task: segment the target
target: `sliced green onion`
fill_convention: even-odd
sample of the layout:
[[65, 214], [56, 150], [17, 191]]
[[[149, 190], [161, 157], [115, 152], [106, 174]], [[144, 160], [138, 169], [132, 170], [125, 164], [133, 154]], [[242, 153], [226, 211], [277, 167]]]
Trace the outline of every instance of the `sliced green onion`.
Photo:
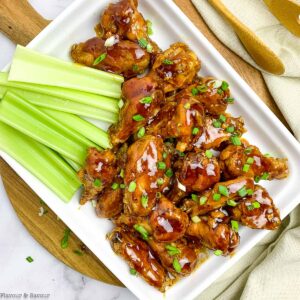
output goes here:
[[224, 123], [226, 120], [226, 116], [222, 115], [220, 115], [219, 118], [220, 122]]
[[213, 157], [213, 154], [211, 150], [206, 150], [205, 153], [206, 157], [210, 159]]
[[133, 268], [130, 268], [130, 274], [135, 276], [136, 274], [137, 276], [137, 271]]
[[235, 131], [235, 127], [234, 126], [230, 126], [226, 128], [226, 132], [231, 133], [233, 133]]
[[164, 59], [163, 62], [163, 64], [167, 65], [171, 65], [175, 63], [174, 62], [168, 59]]
[[157, 163], [157, 166], [159, 170], [163, 170], [166, 169], [166, 163], [162, 161], [161, 161]]
[[145, 130], [146, 132], [145, 127], [141, 127], [138, 131], [137, 136], [138, 138], [142, 138], [145, 134]]
[[199, 90], [196, 88], [192, 88], [191, 92], [193, 96], [195, 96], [199, 94]]
[[153, 34], [152, 23], [150, 20], [147, 20], [147, 33], [148, 35], [152, 35]]
[[134, 192], [136, 188], [136, 182], [135, 181], [131, 181], [128, 187], [128, 191], [130, 192]]
[[221, 88], [217, 90], [217, 92], [220, 96], [223, 92], [223, 91]]
[[120, 172], [120, 174], [119, 174], [121, 178], [124, 178], [125, 173], [124, 169], [121, 169]]
[[151, 43], [148, 43], [146, 47], [146, 51], [149, 53], [152, 53], [153, 49], [153, 45], [152, 47]]
[[141, 115], [139, 114], [136, 115], [135, 114], [132, 118], [133, 120], [139, 122], [137, 121], [142, 121], [146, 119]]
[[225, 99], [226, 102], [230, 104], [234, 103], [234, 99], [235, 98], [229, 97]]
[[214, 253], [216, 256], [219, 256], [223, 254], [223, 251], [221, 250], [215, 250]]
[[176, 272], [179, 273], [181, 272], [181, 266], [177, 258], [176, 257], [173, 261], [173, 267]]
[[111, 185], [111, 187], [113, 190], [117, 190], [119, 188], [119, 184], [115, 182]]
[[192, 200], [198, 202], [198, 196], [195, 194], [191, 194], [191, 196]]
[[238, 232], [239, 228], [239, 223], [235, 220], [231, 220], [231, 225], [232, 229], [236, 232]]
[[226, 81], [222, 81], [222, 84], [221, 89], [224, 91], [228, 90], [229, 86], [229, 85]]
[[162, 195], [161, 192], [157, 192], [156, 194], [156, 198], [161, 198]]
[[164, 183], [164, 179], [162, 178], [158, 178], [157, 180], [157, 184], [160, 185], [162, 185]]
[[253, 148], [251, 147], [247, 147], [244, 151], [244, 153], [248, 155], [249, 154], [252, 152]]
[[134, 64], [132, 68], [134, 72], [137, 72], [139, 69], [138, 65]]
[[138, 40], [138, 42], [141, 48], [146, 48], [148, 44], [148, 41], [146, 39], [142, 38]]
[[257, 184], [260, 180], [260, 177], [259, 176], [255, 176], [254, 180]]
[[198, 91], [201, 93], [203, 93], [207, 91], [208, 89], [208, 87], [204, 84], [197, 86]]
[[120, 183], [120, 188], [123, 189], [127, 188], [126, 187], [126, 186], [123, 182], [121, 185]]
[[213, 200], [215, 201], [219, 201], [221, 198], [221, 194], [217, 193], [214, 193], [213, 196]]
[[177, 248], [177, 247], [170, 244], [167, 244], [165, 247], [165, 248], [168, 252], [168, 254], [172, 256], [177, 255], [181, 253], [180, 249]]
[[173, 172], [172, 169], [168, 169], [165, 173], [166, 176], [170, 178], [173, 176]]
[[216, 120], [212, 123], [213, 127], [218, 128], [222, 127], [221, 126], [221, 122], [217, 120]]
[[262, 176], [261, 177], [262, 180], [267, 180], [269, 177], [269, 173], [268, 172], [264, 172]]
[[220, 194], [227, 197], [229, 196], [229, 192], [227, 187], [223, 185], [219, 185], [218, 189]]
[[77, 249], [73, 251], [73, 253], [79, 256], [83, 256], [83, 252]]
[[30, 263], [32, 263], [34, 261], [32, 257], [31, 256], [27, 256], [29, 257], [26, 257], [26, 260]]
[[252, 157], [248, 157], [246, 163], [249, 164], [253, 164], [254, 162], [254, 158]]
[[243, 145], [242, 144], [239, 137], [237, 136], [232, 136], [230, 139], [233, 145], [239, 146]]
[[252, 203], [253, 207], [256, 208], [260, 208], [261, 205], [260, 204], [258, 201], [256, 201]]
[[197, 223], [201, 222], [201, 220], [198, 216], [194, 216], [191, 218], [192, 222], [197, 224]]
[[247, 194], [247, 190], [245, 186], [243, 187], [239, 190], [238, 191], [238, 195], [241, 197], [245, 197]]
[[184, 106], [185, 109], [190, 109], [191, 106], [190, 103], [185, 103]]
[[247, 195], [251, 196], [252, 194], [253, 196], [254, 191], [251, 189], [247, 189]]
[[147, 241], [149, 238], [149, 234], [147, 230], [141, 225], [137, 224], [136, 224], [133, 226], [136, 231], [139, 232], [142, 238], [143, 239]]
[[72, 231], [68, 228], [66, 229], [65, 230], [64, 235], [61, 241], [61, 247], [62, 249], [66, 249], [68, 246], [69, 237], [71, 232]]
[[163, 159], [166, 159], [168, 155], [166, 152], [163, 152]]
[[248, 172], [250, 168], [250, 165], [248, 164], [244, 164], [243, 169], [242, 167], [243, 172]]
[[266, 153], [265, 152], [264, 157], [272, 157], [270, 153]]
[[95, 185], [93, 186], [100, 187], [102, 185], [102, 181], [101, 180], [97, 178], [98, 179], [95, 179], [93, 183]]
[[107, 55], [107, 53], [103, 53], [100, 55], [94, 60], [93, 65], [93, 66], [97, 65], [105, 59]]
[[201, 196], [199, 201], [200, 205], [204, 205], [206, 203], [207, 199], [207, 197], [206, 196], [202, 196], [202, 198]]
[[199, 132], [200, 131], [199, 128], [195, 127], [192, 129], [192, 134], [195, 135], [197, 135]]
[[234, 207], [237, 205], [237, 202], [232, 199], [230, 199], [227, 201], [227, 205]]
[[148, 206], [148, 196], [145, 194], [143, 194], [141, 198], [141, 203], [144, 208], [147, 208]]
[[153, 100], [151, 96], [147, 96], [147, 97], [142, 98], [139, 102], [143, 104], [150, 104], [152, 101]]

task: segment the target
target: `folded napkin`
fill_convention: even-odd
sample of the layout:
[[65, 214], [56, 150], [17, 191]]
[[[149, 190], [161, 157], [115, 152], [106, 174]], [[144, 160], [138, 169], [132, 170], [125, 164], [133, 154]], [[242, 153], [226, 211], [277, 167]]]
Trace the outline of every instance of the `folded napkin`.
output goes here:
[[[240, 41], [232, 28], [218, 13], [209, 3], [207, 0], [191, 0], [194, 4], [207, 24], [217, 37], [221, 41], [229, 48], [253, 66], [261, 70], [266, 83], [270, 92], [298, 140], [300, 140], [300, 38], [296, 37], [285, 28], [280, 23], [271, 13], [262, 0], [221, 0], [224, 4], [231, 12], [260, 38], [267, 46], [273, 50], [282, 61], [285, 67], [285, 73], [281, 76], [276, 76], [265, 72], [259, 68], [247, 52]], [[300, 3], [300, 0], [295, 1]]]
[[[197, 299], [206, 300], [216, 299], [225, 300], [237, 299], [258, 300], [265, 299], [280, 300], [299, 299], [300, 285], [300, 205], [284, 220], [280, 230], [269, 233], [266, 238], [255, 247], [219, 279], [202, 293]], [[285, 73], [280, 76], [271, 75], [261, 70], [266, 83], [272, 95], [293, 131], [296, 137], [300, 140], [300, 40], [281, 25], [277, 19], [271, 14], [262, 0], [223, 0], [224, 5], [240, 20], [258, 35], [281, 59], [285, 67]], [[260, 69], [249, 55], [230, 26], [206, 0], [191, 0], [207, 24], [219, 39], [229, 48], [253, 66]]]

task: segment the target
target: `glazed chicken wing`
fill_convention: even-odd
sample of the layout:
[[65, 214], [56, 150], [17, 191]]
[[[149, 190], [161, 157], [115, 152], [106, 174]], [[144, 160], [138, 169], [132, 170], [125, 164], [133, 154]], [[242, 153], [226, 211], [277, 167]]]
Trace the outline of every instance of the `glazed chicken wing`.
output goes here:
[[177, 240], [181, 238], [185, 233], [186, 229], [188, 225], [188, 218], [187, 214], [180, 209], [176, 207], [173, 203], [166, 198], [165, 197], [161, 197], [155, 208], [152, 212], [150, 216], [149, 222], [153, 232], [153, 236], [156, 241], [165, 242], [172, 242]]
[[203, 216], [200, 217], [198, 223], [190, 222], [187, 230], [187, 234], [193, 237], [197, 238], [201, 241], [203, 245], [210, 249], [214, 250], [218, 250], [222, 251], [222, 255], [227, 255], [233, 251], [237, 247], [239, 243], [239, 234], [232, 229], [228, 223], [228, 214], [224, 209], [220, 209], [210, 213], [209, 215]]
[[209, 188], [215, 184], [220, 181], [220, 168], [216, 157], [209, 157], [211, 153], [205, 154], [205, 152], [193, 153], [195, 152], [191, 152], [186, 155], [178, 160], [174, 165], [175, 169], [175, 175], [176, 181], [174, 185], [172, 190], [168, 196], [169, 199], [176, 203], [181, 199], [189, 194], [194, 191], [197, 192], [201, 192]]
[[147, 69], [150, 62], [150, 56], [148, 52], [132, 41], [115, 39], [112, 45], [106, 45], [105, 40], [95, 37], [83, 43], [73, 45], [71, 52], [71, 56], [74, 62], [101, 70], [106, 71], [124, 76], [126, 79], [142, 73]]
[[233, 203], [233, 205], [240, 200], [249, 194], [253, 193], [254, 187], [254, 183], [252, 178], [244, 177], [240, 177], [233, 180], [218, 183], [211, 189], [199, 194], [195, 200], [186, 200], [183, 206], [184, 210], [193, 216], [199, 215], [203, 215], [211, 211], [219, 208], [228, 204]]
[[[159, 259], [164, 268], [169, 272], [175, 276], [179, 274], [184, 276], [188, 275], [193, 271], [196, 266], [198, 259], [197, 253], [195, 249], [194, 249], [188, 245], [185, 239], [182, 239], [176, 242], [172, 243], [163, 243], [155, 241], [153, 238], [149, 238], [148, 243], [150, 247], [154, 253]], [[178, 261], [180, 267], [175, 270], [174, 266]]]
[[134, 78], [125, 82], [122, 88], [122, 97], [124, 104], [120, 111], [119, 122], [111, 126], [109, 130], [111, 141], [114, 145], [125, 142], [129, 138], [131, 134], [133, 134], [148, 123], [150, 119], [154, 117], [158, 112], [160, 108], [164, 103], [164, 95], [157, 81], [150, 77], [145, 77], [143, 78]]
[[101, 192], [104, 188], [111, 184], [114, 178], [117, 173], [116, 160], [116, 156], [111, 150], [99, 151], [95, 148], [91, 148], [88, 150], [88, 154], [85, 167], [81, 169], [78, 173], [80, 179], [84, 186], [84, 192], [81, 197], [80, 204], [83, 205], [88, 201], [96, 198]]
[[241, 117], [237, 118], [232, 117], [229, 114], [219, 115], [219, 118], [214, 118], [210, 116], [206, 116], [204, 123], [204, 128], [203, 132], [194, 143], [195, 150], [200, 149], [218, 149], [223, 142], [227, 142], [233, 143], [233, 141], [239, 140], [239, 138], [246, 130], [244, 127], [244, 122]]
[[269, 195], [265, 188], [258, 185], [256, 185], [253, 195], [247, 197], [243, 201], [239, 202], [237, 206], [231, 208], [230, 212], [232, 219], [239, 221], [244, 225], [251, 228], [256, 229], [264, 229], [273, 230], [277, 229], [281, 225], [281, 221], [278, 209], [275, 206], [272, 199]]
[[220, 157], [220, 164], [221, 164], [223, 173], [225, 178], [234, 178], [240, 176], [247, 176], [255, 178], [257, 182], [260, 179], [266, 179], [270, 180], [275, 179], [282, 179], [288, 177], [288, 170], [287, 159], [277, 158], [264, 156], [257, 147], [252, 145], [248, 146], [243, 145], [241, 146], [229, 145], [221, 152]]
[[171, 163], [171, 155], [166, 151], [168, 151], [161, 138], [147, 135], [133, 143], [129, 148], [124, 181], [126, 185], [125, 193], [124, 197], [125, 211], [138, 216], [145, 216], [149, 214], [153, 208], [160, 193], [164, 191], [164, 189], [168, 187], [170, 176], [169, 171]]
[[163, 81], [165, 93], [175, 91], [179, 89], [184, 88], [191, 84], [200, 69], [201, 64], [195, 53], [184, 43], [176, 43], [171, 45], [169, 49], [157, 55], [155, 60], [151, 71], [149, 75], [159, 79]]
[[143, 277], [146, 282], [155, 287], [163, 291], [166, 278], [165, 270], [156, 259], [153, 253], [147, 243], [141, 240], [135, 236], [135, 234], [121, 227], [117, 227], [109, 234], [109, 238], [112, 248], [116, 254], [124, 258], [128, 262], [129, 266], [137, 271], [139, 275]]

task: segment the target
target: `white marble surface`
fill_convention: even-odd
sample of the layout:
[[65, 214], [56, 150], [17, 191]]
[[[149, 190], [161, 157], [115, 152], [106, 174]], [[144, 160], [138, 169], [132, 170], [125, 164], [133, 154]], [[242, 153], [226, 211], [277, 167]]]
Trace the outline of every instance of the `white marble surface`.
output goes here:
[[[97, 299], [101, 300], [116, 299], [128, 300], [131, 299], [137, 299], [127, 289], [111, 286], [86, 277], [74, 271], [60, 262], [50, 254], [32, 238], [17, 217], [6, 195], [1, 179], [0, 180], [0, 284], [0, 299], [6, 299], [2, 293], [11, 294], [22, 294], [22, 298], [10, 298], [13, 299], [25, 299], [24, 293], [28, 294], [30, 299], [30, 293], [50, 294], [50, 296], [43, 299], [68, 300], [73, 300]], [[30, 3], [45, 17], [51, 19], [55, 18], [66, 6], [73, 2], [73, 0], [30, 0]], [[4, 67], [9, 61], [13, 54], [15, 45], [8, 40], [7, 38], [0, 34], [0, 69]], [[25, 258], [30, 255], [35, 261], [32, 263], [28, 263]]]

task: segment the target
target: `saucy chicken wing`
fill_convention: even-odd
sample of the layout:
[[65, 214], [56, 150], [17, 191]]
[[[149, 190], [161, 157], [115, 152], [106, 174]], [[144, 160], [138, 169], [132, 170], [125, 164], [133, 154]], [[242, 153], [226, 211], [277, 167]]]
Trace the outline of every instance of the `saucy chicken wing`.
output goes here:
[[146, 242], [136, 237], [135, 234], [121, 227], [117, 227], [109, 234], [109, 238], [112, 248], [116, 254], [124, 258], [128, 263], [130, 267], [137, 271], [139, 275], [143, 277], [146, 282], [155, 287], [163, 291], [166, 278], [165, 270], [159, 263], [151, 249]]
[[281, 221], [278, 209], [275, 206], [272, 199], [269, 195], [265, 188], [264, 188], [256, 184], [253, 195], [246, 197], [243, 201], [239, 202], [237, 206], [231, 208], [230, 212], [232, 219], [236, 220], [240, 222], [244, 225], [251, 228], [256, 229], [265, 229], [272, 230], [276, 229], [281, 225]]
[[178, 90], [186, 87], [193, 82], [194, 79], [200, 69], [201, 64], [195, 53], [184, 43], [175, 43], [170, 46], [170, 48], [161, 53], [157, 55], [150, 73], [149, 75], [159, 79], [163, 81], [164, 87], [164, 92], [166, 93]]
[[150, 119], [154, 117], [158, 112], [160, 108], [164, 103], [164, 95], [157, 81], [150, 77], [146, 77], [142, 78], [134, 78], [127, 81], [123, 84], [122, 91], [122, 97], [124, 104], [120, 112], [118, 124], [113, 124], [109, 129], [111, 141], [114, 145], [125, 142], [129, 137], [148, 123]]
[[155, 208], [152, 212], [150, 216], [149, 222], [153, 232], [153, 236], [157, 241], [164, 242], [172, 242], [177, 240], [184, 236], [186, 229], [188, 225], [188, 218], [187, 214], [180, 209], [176, 207], [173, 203], [166, 198], [165, 197], [161, 197]]
[[78, 173], [80, 179], [84, 186], [84, 191], [81, 197], [80, 204], [83, 205], [88, 201], [96, 198], [101, 192], [104, 188], [111, 184], [114, 178], [117, 173], [116, 162], [116, 156], [111, 150], [99, 151], [95, 148], [89, 148], [85, 167], [81, 169]]
[[209, 150], [207, 153], [203, 152], [199, 152], [197, 153], [191, 152], [186, 155], [182, 157], [174, 164], [176, 181], [171, 191], [167, 197], [176, 203], [181, 199], [189, 194], [194, 191], [197, 192], [201, 192], [209, 188], [215, 184], [220, 181], [220, 169], [217, 158], [212, 156], [211, 152]]
[[125, 211], [138, 216], [145, 216], [149, 214], [153, 208], [161, 192], [168, 187], [170, 176], [169, 172], [171, 163], [171, 156], [168, 152], [161, 138], [147, 135], [133, 143], [129, 148], [128, 153], [128, 157], [125, 170], [125, 176], [124, 181], [126, 185], [124, 199]]
[[227, 255], [233, 251], [237, 247], [239, 243], [239, 234], [232, 229], [228, 223], [228, 213], [222, 209], [214, 211], [207, 215], [199, 217], [198, 223], [190, 222], [187, 230], [187, 234], [191, 236], [199, 239], [203, 245], [210, 249], [215, 250], [220, 250], [222, 255]]
[[127, 40], [120, 40], [116, 38], [112, 45], [107, 45], [105, 40], [95, 37], [83, 43], [73, 45], [71, 52], [71, 56], [74, 62], [101, 70], [122, 75], [126, 78], [132, 77], [142, 73], [147, 69], [150, 62], [150, 56], [148, 52], [135, 43]]
[[257, 182], [261, 179], [265, 179], [269, 180], [276, 179], [282, 179], [288, 176], [288, 170], [287, 159], [278, 158], [270, 157], [263, 155], [257, 147], [252, 145], [248, 146], [242, 145], [241, 146], [229, 145], [221, 152], [220, 157], [220, 162], [222, 169], [224, 177], [229, 179], [234, 178], [240, 176], [247, 176], [255, 178]]

